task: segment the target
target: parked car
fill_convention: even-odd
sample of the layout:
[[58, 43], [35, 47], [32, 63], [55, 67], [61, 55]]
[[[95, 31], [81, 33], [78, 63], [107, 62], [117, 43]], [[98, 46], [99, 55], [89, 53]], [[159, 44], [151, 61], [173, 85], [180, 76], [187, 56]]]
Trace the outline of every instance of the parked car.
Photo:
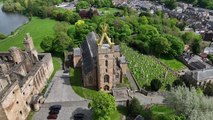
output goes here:
[[49, 119], [57, 119], [57, 114], [48, 114], [50, 115], [46, 118]]
[[48, 113], [51, 114], [58, 114], [59, 112], [59, 110], [52, 110]]
[[84, 114], [82, 113], [78, 113], [74, 115], [74, 120], [83, 120], [84, 116]]
[[51, 110], [60, 110], [61, 109], [61, 105], [53, 105], [48, 109]]

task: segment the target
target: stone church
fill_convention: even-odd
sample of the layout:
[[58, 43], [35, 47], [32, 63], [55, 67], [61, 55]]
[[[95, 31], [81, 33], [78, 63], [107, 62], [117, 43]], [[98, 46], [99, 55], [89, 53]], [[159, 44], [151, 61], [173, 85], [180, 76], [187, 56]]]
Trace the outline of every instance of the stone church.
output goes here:
[[86, 40], [81, 44], [80, 48], [74, 48], [73, 51], [73, 66], [76, 67], [81, 67], [82, 71], [83, 85], [86, 87], [95, 87], [99, 89], [97, 90], [102, 90], [110, 92], [116, 85], [121, 83], [123, 82], [123, 78], [126, 73], [127, 69], [127, 63], [124, 56], [121, 54], [120, 50], [119, 45], [115, 45], [108, 36], [106, 30], [107, 32], [107, 26], [102, 26], [102, 35], [100, 38], [96, 33], [92, 32], [91, 32], [86, 36]]
[[33, 41], [29, 34], [27, 34], [25, 38], [23, 43], [24, 45], [24, 51], [23, 51], [16, 47], [11, 47], [8, 52], [0, 52], [0, 110], [0, 120], [25, 120], [29, 113], [31, 109], [31, 105], [36, 103], [33, 102], [41, 102], [39, 101], [34, 101], [35, 96], [37, 96], [43, 89], [47, 83], [47, 81], [50, 77], [52, 73], [54, 68], [53, 67], [52, 58], [50, 53], [38, 53], [35, 48], [33, 42]]

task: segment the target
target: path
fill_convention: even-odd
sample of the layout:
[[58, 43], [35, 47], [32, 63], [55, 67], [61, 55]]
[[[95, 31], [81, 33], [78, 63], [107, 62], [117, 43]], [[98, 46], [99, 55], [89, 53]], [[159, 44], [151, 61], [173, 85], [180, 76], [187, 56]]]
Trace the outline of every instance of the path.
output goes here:
[[132, 75], [128, 70], [126, 76], [127, 77], [130, 83], [132, 91], [138, 91], [139, 89]]

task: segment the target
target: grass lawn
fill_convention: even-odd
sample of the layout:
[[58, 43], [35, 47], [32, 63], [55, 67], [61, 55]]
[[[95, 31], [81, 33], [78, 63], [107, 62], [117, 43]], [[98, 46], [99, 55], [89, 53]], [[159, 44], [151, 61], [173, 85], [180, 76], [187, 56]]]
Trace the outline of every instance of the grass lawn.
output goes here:
[[54, 35], [54, 31], [53, 27], [55, 26], [56, 22], [56, 21], [48, 19], [41, 19], [34, 17], [33, 17], [31, 21], [30, 21], [26, 24], [17, 29], [17, 30], [14, 36], [11, 36], [3, 40], [0, 40], [0, 51], [8, 51], [9, 48], [13, 46], [17, 46], [18, 47], [23, 48], [23, 41], [26, 34], [26, 33], [30, 33], [31, 37], [33, 38], [34, 44], [36, 48], [39, 52], [44, 51], [40, 48], [40, 44], [43, 38], [48, 35], [49, 36]]
[[176, 59], [160, 58], [160, 61], [165, 64], [172, 69], [176, 71], [181, 70], [187, 67], [182, 63]]
[[83, 84], [81, 78], [81, 70], [79, 69], [71, 69], [70, 72], [70, 78], [72, 87], [75, 92], [80, 96], [87, 99], [91, 99], [98, 95], [98, 94], [97, 90], [90, 89], [86, 88], [83, 87]]
[[112, 14], [113, 14], [117, 12], [121, 12], [123, 11], [116, 8], [101, 8], [97, 10], [101, 11], [103, 14], [109, 14], [107, 13]]
[[170, 117], [175, 116], [175, 111], [167, 106], [163, 105], [153, 105], [150, 110], [151, 110], [152, 114], [152, 117], [156, 120], [158, 120], [159, 116], [162, 115], [169, 116]]

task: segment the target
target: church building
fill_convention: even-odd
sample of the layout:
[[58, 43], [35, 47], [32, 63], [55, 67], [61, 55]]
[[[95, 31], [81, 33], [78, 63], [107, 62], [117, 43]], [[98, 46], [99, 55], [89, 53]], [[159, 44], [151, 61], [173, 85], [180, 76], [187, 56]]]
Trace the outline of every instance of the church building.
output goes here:
[[96, 33], [92, 32], [91, 32], [86, 36], [86, 40], [81, 44], [80, 48], [74, 48], [73, 51], [73, 65], [76, 69], [76, 67], [80, 67], [82, 71], [82, 73], [83, 83], [84, 87], [96, 87], [98, 90], [102, 90], [110, 92], [112, 89], [116, 87], [116, 85], [122, 83], [127, 70], [127, 61], [126, 61], [124, 56], [121, 54], [119, 45], [115, 45], [108, 36], [107, 33], [107, 26], [102, 26], [102, 35], [100, 38]]

